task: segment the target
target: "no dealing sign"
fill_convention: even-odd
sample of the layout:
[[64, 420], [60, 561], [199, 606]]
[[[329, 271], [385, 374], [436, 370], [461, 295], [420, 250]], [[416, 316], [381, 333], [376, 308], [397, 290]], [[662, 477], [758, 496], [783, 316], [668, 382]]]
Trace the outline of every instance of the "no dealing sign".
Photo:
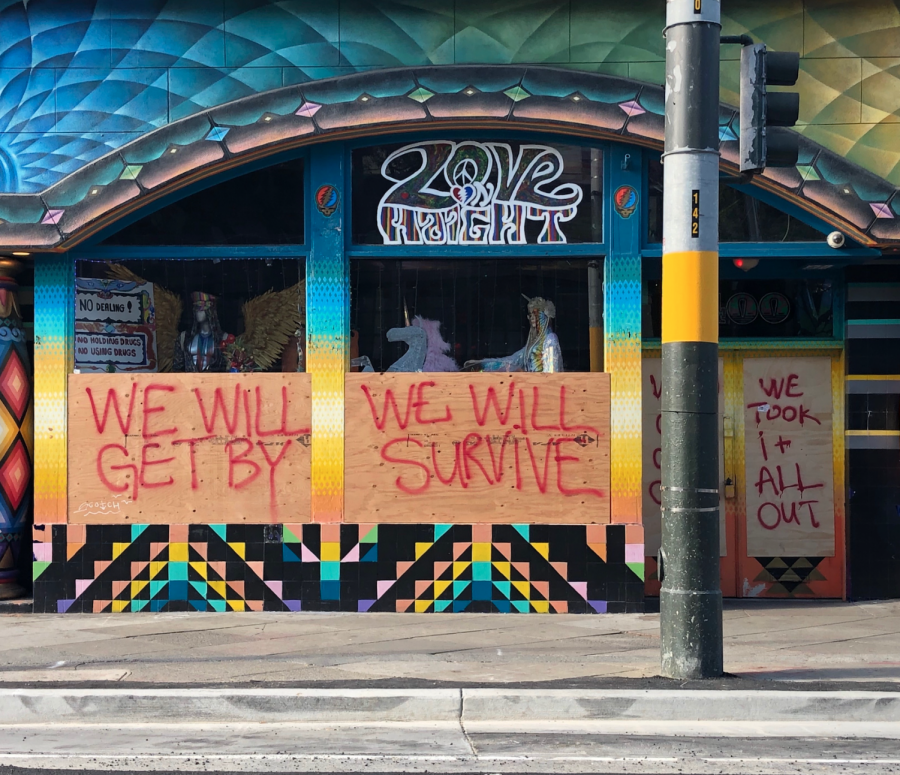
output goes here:
[[115, 322], [139, 324], [143, 322], [142, 307], [140, 296], [133, 293], [113, 293], [88, 290], [78, 288], [76, 295], [76, 320], [88, 322]]

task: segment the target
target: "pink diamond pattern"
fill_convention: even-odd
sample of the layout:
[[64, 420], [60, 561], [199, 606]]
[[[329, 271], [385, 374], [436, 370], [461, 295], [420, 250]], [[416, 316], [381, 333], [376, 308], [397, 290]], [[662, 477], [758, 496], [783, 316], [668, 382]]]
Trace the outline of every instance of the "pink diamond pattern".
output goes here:
[[0, 374], [0, 393], [12, 410], [17, 421], [21, 423], [28, 405], [30, 396], [29, 383], [25, 368], [18, 353], [15, 348], [11, 348], [9, 357]]
[[893, 219], [894, 216], [888, 204], [886, 203], [869, 203], [877, 219]]
[[0, 468], [0, 486], [7, 497], [13, 510], [17, 510], [27, 489], [30, 479], [31, 468], [23, 440], [19, 439], [12, 451]]
[[55, 225], [59, 223], [64, 213], [64, 209], [49, 209], [40, 223], [44, 225]]
[[295, 115], [303, 116], [309, 118], [311, 118], [321, 109], [322, 105], [311, 102], [306, 102], [296, 111]]
[[631, 100], [619, 104], [619, 107], [630, 117], [638, 116], [647, 112], [636, 100]]

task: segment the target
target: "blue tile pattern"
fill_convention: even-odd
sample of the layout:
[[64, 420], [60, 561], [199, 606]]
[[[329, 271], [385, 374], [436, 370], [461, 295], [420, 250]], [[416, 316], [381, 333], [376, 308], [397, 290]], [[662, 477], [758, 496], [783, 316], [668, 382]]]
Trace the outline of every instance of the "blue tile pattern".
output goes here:
[[[364, 125], [389, 129], [412, 121], [470, 121], [484, 125], [514, 119], [520, 126], [634, 140], [658, 148], [662, 140], [663, 89], [638, 81], [661, 64], [661, 5], [653, 0], [636, 0], [614, 11], [586, 0], [459, 0], [443, 4], [425, 0], [345, 0], [326, 4], [303, 0], [0, 0], [0, 221], [0, 246], [54, 247], [101, 216], [171, 182], [239, 154], [287, 143], [295, 146]], [[900, 242], [897, 189], [878, 176], [805, 139], [800, 168], [769, 171], [764, 185], [793, 199], [866, 245]], [[733, 164], [737, 142], [733, 108], [723, 107], [720, 123], [723, 157]], [[113, 183], [103, 182], [115, 167], [153, 164]], [[95, 191], [90, 201], [61, 206], [76, 191]], [[296, 113], [306, 102], [324, 106], [301, 113]], [[421, 88], [436, 94], [423, 102]], [[579, 69], [554, 70], [548, 63]], [[770, 17], [760, 11], [758, 25]]]

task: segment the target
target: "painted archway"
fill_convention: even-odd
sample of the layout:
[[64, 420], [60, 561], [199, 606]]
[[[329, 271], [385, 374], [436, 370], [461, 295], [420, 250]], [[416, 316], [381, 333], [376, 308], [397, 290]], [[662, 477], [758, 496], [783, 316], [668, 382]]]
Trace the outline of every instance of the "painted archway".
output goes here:
[[[67, 250], [126, 215], [181, 188], [250, 161], [308, 144], [375, 134], [444, 129], [529, 129], [595, 139], [617, 140], [661, 150], [664, 136], [664, 92], [661, 87], [610, 76], [542, 66], [450, 66], [370, 71], [278, 89], [222, 105], [162, 127], [85, 166], [38, 194], [0, 194], [0, 249]], [[797, 205], [866, 246], [888, 248], [900, 246], [900, 200], [896, 186], [802, 137], [799, 163], [795, 168], [767, 171], [755, 184]], [[723, 169], [736, 171], [738, 118], [736, 109], [723, 104], [718, 112]]]

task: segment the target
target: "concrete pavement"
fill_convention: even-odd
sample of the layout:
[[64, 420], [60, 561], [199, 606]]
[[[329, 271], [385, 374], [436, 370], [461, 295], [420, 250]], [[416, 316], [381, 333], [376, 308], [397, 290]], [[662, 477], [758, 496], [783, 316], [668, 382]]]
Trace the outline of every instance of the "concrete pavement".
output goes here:
[[[658, 675], [659, 615], [491, 615], [195, 613], [187, 614], [41, 615], [0, 615], [0, 685], [126, 683], [130, 685], [257, 685], [358, 686], [364, 685], [455, 686], [497, 685], [612, 686], [620, 679], [645, 679]], [[725, 612], [725, 670], [732, 675], [765, 681], [878, 682], [883, 689], [900, 682], [900, 601], [859, 603], [728, 601]]]
[[725, 617], [725, 666], [734, 677], [685, 684], [658, 678], [659, 615], [548, 616], [351, 614], [230, 614], [0, 615], [0, 775], [10, 766], [36, 773], [76, 770], [151, 771], [613, 773], [736, 773], [748, 775], [900, 772], [900, 602], [873, 603], [779, 602], [727, 602]]

